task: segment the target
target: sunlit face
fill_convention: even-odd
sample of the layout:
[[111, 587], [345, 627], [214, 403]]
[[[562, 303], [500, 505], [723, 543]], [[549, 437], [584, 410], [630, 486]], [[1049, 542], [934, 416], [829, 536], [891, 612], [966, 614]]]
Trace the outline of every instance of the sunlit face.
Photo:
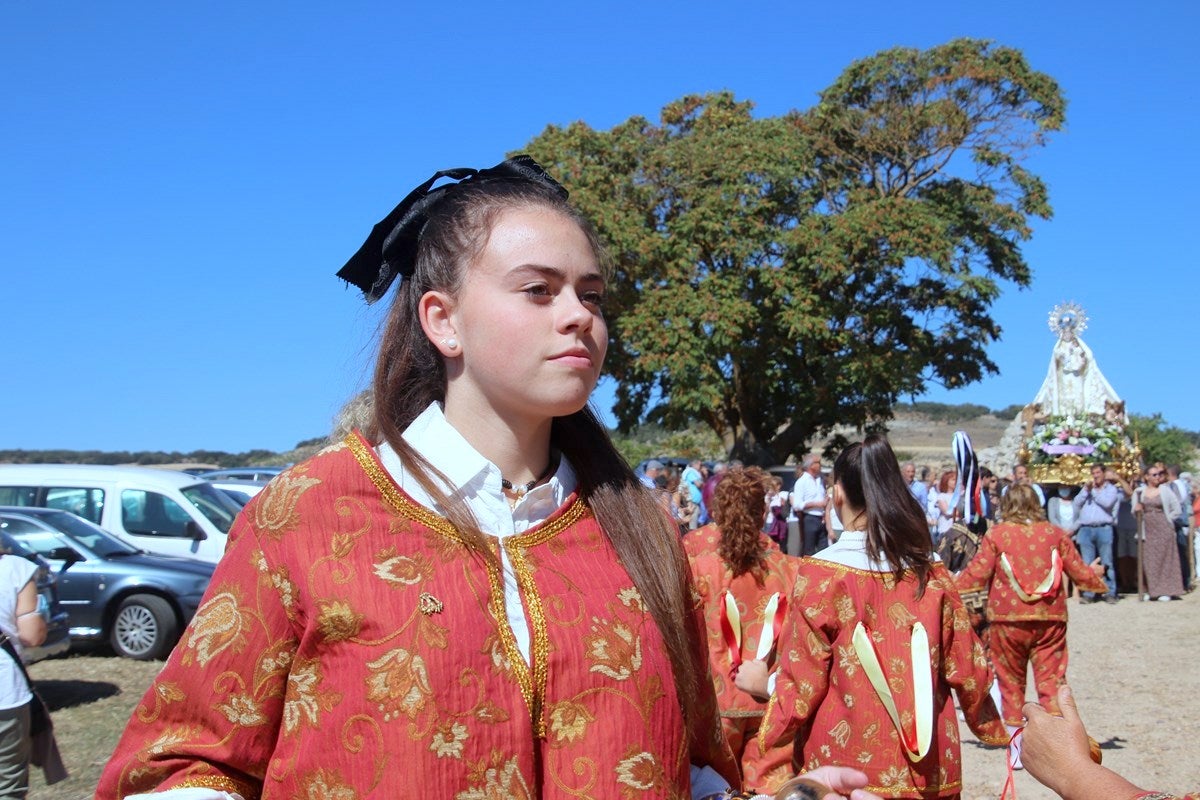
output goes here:
[[1091, 470], [1094, 485], [1098, 487], [1104, 483], [1105, 479], [1105, 471], [1103, 467], [1097, 466], [1093, 466]]
[[916, 475], [915, 465], [907, 464], [902, 467], [902, 474], [903, 478], [906, 483], [912, 483]]
[[814, 460], [810, 465], [807, 470], [810, 475], [815, 478], [820, 474], [822, 466], [820, 460]]
[[598, 380], [607, 347], [607, 327], [601, 311], [605, 284], [589, 240], [577, 223], [555, 210], [533, 207], [507, 210], [498, 215], [485, 247], [469, 267], [450, 316], [462, 353], [448, 365], [447, 403], [463, 403], [475, 414], [535, 423], [581, 410]]
[[1018, 465], [1013, 469], [1014, 482], [1022, 483], [1027, 480], [1027, 467], [1023, 465]]

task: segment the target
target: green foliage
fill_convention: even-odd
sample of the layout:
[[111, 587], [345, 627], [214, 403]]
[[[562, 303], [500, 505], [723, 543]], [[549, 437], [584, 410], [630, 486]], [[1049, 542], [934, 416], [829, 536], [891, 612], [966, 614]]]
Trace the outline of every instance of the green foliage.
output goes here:
[[1001, 332], [989, 313], [1003, 282], [1025, 287], [1031, 276], [1018, 245], [1031, 235], [1029, 218], [1050, 216], [1044, 184], [1020, 166], [1020, 154], [1063, 125], [1064, 101], [1054, 80], [1029, 68], [1019, 51], [965, 38], [923, 51], [900, 47], [854, 63], [808, 109], [770, 118], [754, 117], [751, 104], [724, 93], [684, 97], [663, 107], [658, 124], [636, 116], [606, 132], [579, 123], [549, 127], [524, 148], [563, 182], [607, 245], [615, 272], [606, 306], [612, 340], [606, 367], [619, 383], [615, 412], [624, 431], [650, 418], [672, 428], [698, 418], [716, 432], [727, 452], [750, 463], [781, 463], [841, 424], [876, 429], [888, 420], [898, 397], [919, 395], [929, 381], [960, 387], [996, 370], [985, 349]]
[[991, 411], [992, 415], [999, 419], [1011, 420], [1021, 413], [1025, 407], [1025, 404], [1016, 403], [1000, 409], [995, 409]]
[[615, 446], [629, 464], [634, 466], [647, 459], [663, 456], [673, 456], [689, 459], [714, 460], [723, 457], [723, 449], [720, 439], [706, 425], [694, 423], [681, 430], [671, 431], [657, 425], [641, 425], [625, 433], [617, 431], [610, 432]]
[[1143, 463], [1150, 464], [1160, 461], [1168, 465], [1179, 465], [1184, 471], [1193, 469], [1193, 464], [1196, 454], [1195, 433], [1168, 424], [1159, 412], [1149, 416], [1141, 415], [1130, 415], [1129, 424], [1126, 429], [1127, 434], [1135, 437], [1141, 449]]

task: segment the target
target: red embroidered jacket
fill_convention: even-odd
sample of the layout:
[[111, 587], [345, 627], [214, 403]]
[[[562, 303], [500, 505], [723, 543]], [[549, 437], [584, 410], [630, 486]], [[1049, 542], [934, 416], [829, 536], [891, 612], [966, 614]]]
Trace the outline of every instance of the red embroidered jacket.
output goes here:
[[545, 523], [502, 543], [515, 570], [531, 631], [531, 666], [522, 656], [506, 621], [501, 570], [467, 554], [454, 528], [400, 491], [364, 441], [355, 436], [277, 477], [241, 514], [202, 606], [131, 721], [103, 775], [96, 796], [104, 800], [159, 789], [202, 785], [263, 798], [390, 798], [415, 775], [420, 796], [443, 798], [688, 798], [690, 763], [710, 764], [736, 781], [736, 770], [724, 748], [712, 692], [699, 694], [694, 711], [710, 721], [706, 741], [687, 741], [669, 660], [655, 623], [588, 508], [573, 497]]

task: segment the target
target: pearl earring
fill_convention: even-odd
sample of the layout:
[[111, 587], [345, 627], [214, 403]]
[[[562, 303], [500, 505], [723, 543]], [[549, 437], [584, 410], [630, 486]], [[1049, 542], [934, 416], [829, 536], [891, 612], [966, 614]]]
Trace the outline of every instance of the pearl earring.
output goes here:
[[458, 341], [454, 338], [450, 338], [448, 339], [442, 339], [441, 342], [443, 344], [450, 350], [454, 350], [458, 348]]

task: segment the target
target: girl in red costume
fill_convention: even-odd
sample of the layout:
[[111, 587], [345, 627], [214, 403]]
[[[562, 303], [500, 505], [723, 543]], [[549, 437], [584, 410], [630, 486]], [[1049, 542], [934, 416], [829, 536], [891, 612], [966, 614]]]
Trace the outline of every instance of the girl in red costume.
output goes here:
[[1047, 522], [1036, 492], [1029, 485], [1013, 484], [1001, 500], [1001, 522], [987, 531], [974, 558], [954, 580], [961, 592], [987, 590], [986, 617], [989, 623], [989, 653], [998, 679], [1004, 721], [1010, 732], [1022, 725], [1026, 675], [1030, 662], [1040, 702], [1053, 713], [1058, 713], [1056, 691], [1065, 680], [1067, 661], [1066, 634], [1066, 594], [1062, 579], [1064, 571], [1085, 591], [1105, 592], [1104, 569], [1098, 557], [1090, 567], [1084, 563], [1068, 533]]
[[885, 437], [873, 436], [844, 450], [834, 462], [832, 502], [846, 529], [836, 544], [803, 561], [780, 639], [780, 665], [771, 687], [763, 662], [747, 662], [737, 676], [737, 685], [755, 691], [772, 690], [760, 735], [765, 745], [794, 740], [795, 765], [801, 771], [838, 763], [855, 763], [868, 774], [868, 791], [894, 798], [957, 798], [961, 790], [959, 727], [950, 691], [955, 690], [968, 724], [983, 742], [1000, 745], [1008, 740], [988, 691], [992, 678], [981, 645], [972, 633], [966, 611], [943, 564], [931, 552], [925, 517], [902, 478], [895, 456]]
[[[609, 343], [603, 308], [607, 268], [594, 232], [566, 201], [566, 191], [526, 156], [489, 168], [442, 171], [408, 195], [338, 274], [374, 300], [399, 276], [374, 375], [372, 415], [363, 429], [281, 475], [242, 511], [198, 614], [136, 711], [96, 790], [102, 800], [149, 792], [168, 798], [532, 798], [681, 798], [719, 794], [739, 777], [720, 730], [688, 568], [676, 527], [623, 461], [587, 405]], [[859, 776], [845, 769], [826, 776], [835, 789], [848, 792]]]
[[[766, 511], [767, 475], [754, 467], [727, 471], [714, 493], [715, 536], [708, 547], [688, 552], [696, 589], [703, 603], [713, 684], [716, 690], [725, 736], [741, 766], [743, 788], [777, 785], [791, 777], [791, 742], [763, 751], [755, 739], [766, 704], [737, 689], [731, 677], [743, 660], [759, 656], [773, 663], [775, 634], [786, 610], [786, 599], [795, 581], [799, 559], [781, 553], [778, 545], [762, 529]], [[693, 533], [684, 539], [697, 538]]]

